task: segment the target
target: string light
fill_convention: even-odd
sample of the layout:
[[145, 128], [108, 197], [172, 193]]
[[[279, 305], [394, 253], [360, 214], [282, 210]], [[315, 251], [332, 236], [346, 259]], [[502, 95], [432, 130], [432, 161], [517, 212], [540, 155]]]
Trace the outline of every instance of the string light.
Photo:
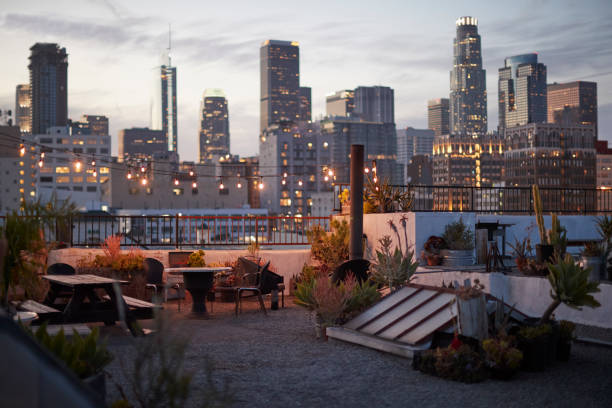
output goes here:
[[284, 178], [281, 180], [281, 184], [284, 185], [286, 184], [286, 180]]
[[368, 174], [370, 170], [369, 169], [367, 166], [364, 170], [365, 173]]
[[95, 160], [92, 160], [91, 165], [93, 167], [97, 166], [96, 165], [96, 164]]
[[132, 174], [131, 172], [132, 171], [128, 172], [127, 176], [126, 176], [128, 180], [131, 180], [132, 178]]
[[284, 179], [285, 177], [286, 179], [288, 175], [285, 171], [283, 174]]
[[177, 186], [179, 185], [179, 181], [178, 178], [175, 178], [174, 181], [174, 185]]
[[331, 177], [334, 175], [333, 171], [334, 170], [330, 169], [328, 171], [328, 176]]
[[220, 179], [219, 190], [223, 190], [225, 187], [223, 183], [222, 179]]
[[92, 175], [94, 176], [92, 177], [97, 177], [97, 173], [96, 169], [94, 169]]
[[264, 187], [263, 178], [260, 177], [260, 179], [258, 187], [261, 190], [263, 190]]
[[143, 186], [147, 185], [147, 179], [145, 178], [144, 177], [141, 181], [141, 183]]
[[195, 180], [192, 184], [192, 188], [195, 189], [197, 188], [197, 183]]
[[42, 156], [38, 162], [38, 165], [41, 169], [44, 165], [44, 162]]
[[375, 173], [376, 173], [377, 169], [376, 165], [376, 161], [374, 159], [372, 162], [372, 172]]
[[145, 173], [146, 171], [146, 167], [145, 166], [141, 166], [141, 169], [140, 169], [142, 173]]
[[325, 175], [324, 177], [324, 181], [327, 181], [325, 182], [329, 181], [329, 176]]
[[80, 172], [82, 164], [80, 160], [77, 159], [74, 164], [76, 172]]
[[303, 183], [301, 179], [298, 181], [298, 185], [301, 186], [303, 185]]
[[378, 181], [376, 176], [373, 177], [373, 182], [376, 183], [378, 182], [376, 181]]
[[192, 170], [189, 171], [189, 176], [193, 177], [194, 175], [194, 171]]
[[20, 149], [20, 157], [26, 156], [25, 155], [26, 150], [25, 145], [21, 144]]
[[238, 181], [236, 185], [237, 188], [240, 189], [242, 188], [242, 185], [240, 181]]

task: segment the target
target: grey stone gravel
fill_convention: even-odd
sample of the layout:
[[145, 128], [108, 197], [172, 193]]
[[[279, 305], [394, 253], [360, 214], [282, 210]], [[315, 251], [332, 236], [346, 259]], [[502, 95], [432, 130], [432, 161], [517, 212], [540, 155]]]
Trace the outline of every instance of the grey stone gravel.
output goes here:
[[[612, 407], [612, 348], [574, 344], [570, 363], [559, 363], [542, 373], [521, 373], [511, 382], [490, 380], [477, 384], [464, 384], [442, 380], [411, 370], [411, 361], [362, 347], [332, 340], [326, 342], [315, 339], [313, 325], [307, 312], [289, 303], [287, 308], [269, 312], [268, 317], [257, 311], [255, 303], [245, 302], [245, 312], [236, 318], [232, 313], [232, 305], [216, 303], [212, 320], [192, 320], [184, 313], [176, 314], [174, 304], [167, 307], [173, 315], [172, 320], [178, 331], [190, 338], [186, 368], [195, 371], [202, 368], [207, 357], [215, 363], [214, 379], [218, 383], [228, 380], [238, 407], [430, 407], [447, 406], [480, 407]], [[122, 371], [118, 360], [129, 361], [134, 339], [120, 332], [118, 328], [103, 328], [102, 332], [109, 335], [108, 342], [110, 349], [117, 357], [108, 369], [116, 380], [122, 382]], [[109, 402], [119, 397], [115, 388], [109, 383]], [[194, 378], [194, 387], [201, 387], [205, 377], [200, 373]]]

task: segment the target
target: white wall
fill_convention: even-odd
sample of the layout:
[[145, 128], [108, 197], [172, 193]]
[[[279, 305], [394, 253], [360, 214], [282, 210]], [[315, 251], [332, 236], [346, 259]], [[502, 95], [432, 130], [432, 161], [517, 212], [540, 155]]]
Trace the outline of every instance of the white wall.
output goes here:
[[[287, 294], [289, 287], [289, 280], [292, 276], [297, 275], [301, 272], [304, 263], [312, 264], [310, 249], [284, 249], [282, 250], [260, 250], [259, 255], [263, 260], [263, 262], [271, 261], [271, 269], [282, 276], [283, 275]], [[93, 249], [68, 248], [64, 249], [54, 250], [49, 253], [48, 265], [60, 262], [76, 267], [79, 259], [84, 257], [91, 256], [92, 258], [97, 254], [103, 254], [102, 249]], [[234, 261], [240, 256], [248, 255], [247, 250], [205, 250], [205, 259], [208, 264], [229, 261]], [[168, 256], [169, 250], [141, 250], [144, 256], [158, 259], [165, 267], [169, 267]]]
[[[550, 294], [550, 284], [546, 278], [540, 277], [512, 276], [498, 273], [460, 272], [417, 272], [414, 279], [414, 283], [436, 286], [457, 281], [462, 285], [467, 278], [473, 283], [476, 278], [485, 286], [485, 291], [511, 305], [516, 305], [517, 310], [534, 317], [540, 317], [552, 301]], [[600, 292], [593, 295], [601, 303], [601, 307], [594, 309], [586, 307], [581, 311], [561, 305], [556, 309], [555, 314], [557, 319], [569, 320], [576, 323], [607, 328], [612, 328], [612, 285], [607, 283], [601, 283]]]

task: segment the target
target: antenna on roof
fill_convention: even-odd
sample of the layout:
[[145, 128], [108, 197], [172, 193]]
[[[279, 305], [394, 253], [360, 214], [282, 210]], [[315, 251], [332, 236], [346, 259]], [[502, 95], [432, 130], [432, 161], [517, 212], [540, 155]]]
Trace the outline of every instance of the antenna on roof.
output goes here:
[[168, 45], [168, 49], [167, 47], [168, 53], [168, 66], [171, 67], [171, 25], [169, 22], [169, 28]]

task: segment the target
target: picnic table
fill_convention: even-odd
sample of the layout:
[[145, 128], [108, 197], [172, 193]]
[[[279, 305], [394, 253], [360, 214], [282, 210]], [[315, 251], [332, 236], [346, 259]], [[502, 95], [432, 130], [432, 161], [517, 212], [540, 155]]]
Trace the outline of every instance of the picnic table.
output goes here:
[[181, 267], [179, 268], [166, 268], [165, 270], [172, 275], [183, 275], [186, 290], [190, 292], [193, 301], [192, 308], [192, 316], [199, 318], [209, 318], [206, 306], [206, 298], [207, 294], [212, 287], [215, 273], [232, 270], [232, 267]]
[[[50, 289], [45, 303], [49, 306], [59, 309], [61, 313], [60, 319], [61, 323], [103, 322], [108, 325], [112, 324], [121, 319], [123, 312], [125, 316], [125, 322], [134, 336], [144, 334], [136, 323], [136, 315], [128, 303], [134, 303], [139, 308], [149, 308], [152, 313], [153, 304], [136, 299], [125, 297], [118, 298], [114, 289], [113, 284], [125, 284], [129, 282], [88, 274], [80, 275], [46, 275], [42, 277], [50, 282]], [[54, 303], [58, 291], [65, 293], [68, 288], [72, 294], [67, 304], [63, 305]], [[99, 289], [103, 290], [107, 295], [102, 297], [95, 292]]]

